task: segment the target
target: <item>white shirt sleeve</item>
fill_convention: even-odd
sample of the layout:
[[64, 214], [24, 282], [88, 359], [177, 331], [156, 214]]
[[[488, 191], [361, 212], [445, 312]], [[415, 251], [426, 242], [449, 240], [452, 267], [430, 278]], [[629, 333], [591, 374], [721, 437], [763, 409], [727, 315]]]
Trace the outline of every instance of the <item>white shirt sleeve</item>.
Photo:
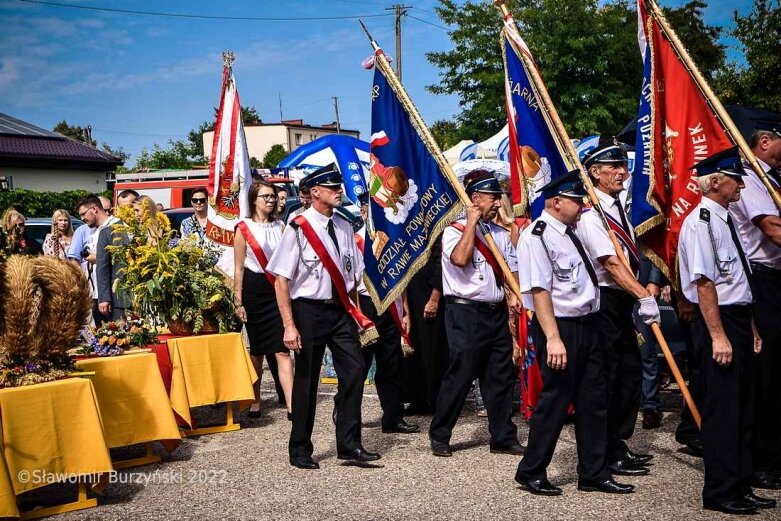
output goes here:
[[716, 281], [716, 264], [713, 252], [713, 248], [708, 228], [708, 223], [698, 220], [695, 226], [687, 227], [686, 232], [686, 236], [682, 236], [678, 239], [685, 242], [690, 247], [688, 251], [690, 280], [686, 282], [693, 284], [699, 279], [704, 277], [712, 281]]
[[299, 262], [300, 252], [296, 240], [295, 234], [296, 230], [293, 226], [287, 226], [283, 232], [278, 245], [268, 262], [267, 271], [277, 276], [281, 276], [289, 280], [293, 279], [296, 273]]
[[577, 225], [576, 232], [584, 246], [585, 249], [591, 259], [596, 259], [606, 256], [612, 256], [616, 255], [616, 250], [596, 211], [592, 209], [581, 215], [580, 221]]
[[779, 212], [766, 188], [758, 178], [753, 173], [743, 177], [745, 187], [741, 191], [741, 196], [739, 200], [730, 204], [737, 207], [741, 213], [751, 220], [759, 216], [766, 215], [770, 215], [777, 216]]
[[533, 288], [539, 288], [551, 291], [553, 273], [551, 264], [542, 245], [541, 238], [531, 235], [519, 242], [518, 254], [519, 272], [521, 291], [524, 293], [530, 293]]
[[462, 236], [462, 232], [452, 226], [447, 226], [442, 233], [442, 256], [449, 259], [455, 247], [461, 238]]
[[516, 249], [512, 244], [512, 242], [509, 231], [504, 233], [502, 233], [504, 242], [503, 245], [504, 247], [502, 252], [504, 256], [508, 266], [511, 272], [518, 272], [518, 263]]

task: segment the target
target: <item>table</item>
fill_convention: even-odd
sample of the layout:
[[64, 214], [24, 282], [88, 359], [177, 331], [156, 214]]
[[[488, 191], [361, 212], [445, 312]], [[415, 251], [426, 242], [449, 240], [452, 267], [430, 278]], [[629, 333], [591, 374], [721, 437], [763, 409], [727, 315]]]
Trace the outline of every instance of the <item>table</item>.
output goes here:
[[96, 372], [94, 376], [90, 377], [95, 387], [104, 427], [104, 433], [108, 447], [113, 448], [145, 443], [147, 451], [144, 457], [114, 463], [116, 468], [121, 468], [159, 462], [161, 458], [151, 452], [151, 441], [160, 441], [168, 452], [172, 452], [182, 441], [158, 367], [156, 355], [148, 352], [135, 353], [131, 351], [121, 356], [89, 358], [80, 360], [75, 363], [80, 370]]
[[189, 426], [193, 425], [189, 408], [226, 402], [226, 424], [207, 428], [191, 429], [184, 434], [197, 435], [238, 430], [241, 426], [233, 422], [233, 402], [238, 402], [240, 410], [249, 406], [254, 400], [253, 385], [258, 379], [246, 348], [239, 333], [208, 335], [174, 338], [168, 340], [168, 349], [172, 367], [170, 394], [170, 403], [175, 412], [182, 417]]
[[[0, 471], [0, 512], [13, 514], [15, 496], [54, 482], [98, 475], [112, 471], [112, 466], [105, 438], [95, 390], [91, 381], [84, 378], [69, 378], [64, 380], [0, 390], [0, 439], [2, 443], [2, 463]], [[87, 499], [85, 481], [80, 479], [78, 485], [78, 499], [74, 502], [20, 514], [25, 520], [97, 506], [97, 499]]]

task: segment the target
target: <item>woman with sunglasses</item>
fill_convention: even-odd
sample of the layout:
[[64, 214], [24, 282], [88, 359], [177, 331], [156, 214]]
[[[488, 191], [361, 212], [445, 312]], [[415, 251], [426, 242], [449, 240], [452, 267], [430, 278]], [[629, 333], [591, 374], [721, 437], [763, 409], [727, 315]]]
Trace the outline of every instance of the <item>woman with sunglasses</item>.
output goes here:
[[195, 235], [199, 243], [206, 240], [207, 210], [207, 200], [208, 194], [205, 188], [200, 187], [195, 189], [192, 193], [190, 201], [195, 212], [194, 215], [184, 220], [180, 227], [180, 234], [183, 239], [191, 235]]
[[236, 229], [234, 240], [234, 282], [235, 302], [238, 316], [245, 324], [250, 345], [250, 356], [259, 378], [255, 385], [255, 402], [250, 406], [249, 416], [257, 419], [261, 414], [260, 386], [262, 374], [263, 356], [273, 354], [277, 363], [279, 381], [285, 396], [289, 419], [292, 404], [293, 366], [289, 352], [283, 342], [283, 326], [277, 303], [274, 285], [274, 277], [266, 271], [266, 265], [279, 243], [284, 226], [277, 216], [278, 193], [276, 186], [259, 179], [250, 186], [248, 196], [248, 217], [241, 220]]
[[13, 208], [9, 208], [3, 215], [2, 220], [2, 227], [0, 227], [0, 246], [6, 254], [17, 254], [38, 255], [42, 253], [41, 247], [35, 240], [27, 238], [26, 229], [26, 220], [23, 214]]

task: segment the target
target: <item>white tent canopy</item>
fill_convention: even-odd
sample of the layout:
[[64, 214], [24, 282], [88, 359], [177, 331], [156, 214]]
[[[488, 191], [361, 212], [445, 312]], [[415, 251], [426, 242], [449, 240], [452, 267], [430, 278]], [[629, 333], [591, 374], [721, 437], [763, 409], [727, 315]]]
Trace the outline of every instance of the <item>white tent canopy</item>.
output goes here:
[[472, 140], [462, 140], [457, 144], [449, 149], [444, 151], [443, 154], [450, 165], [454, 165], [460, 161], [460, 156], [463, 150], [475, 142]]

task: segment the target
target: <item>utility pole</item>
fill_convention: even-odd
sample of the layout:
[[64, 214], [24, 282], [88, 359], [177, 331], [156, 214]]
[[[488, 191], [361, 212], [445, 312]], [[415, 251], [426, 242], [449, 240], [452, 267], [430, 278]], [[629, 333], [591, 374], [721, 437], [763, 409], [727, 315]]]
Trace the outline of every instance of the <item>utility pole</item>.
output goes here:
[[336, 120], [336, 126], [337, 134], [340, 134], [340, 123], [339, 112], [338, 101], [338, 97], [333, 97]]
[[278, 93], [279, 97], [279, 106], [280, 118], [280, 122], [282, 122], [284, 120], [283, 115], [282, 105], [281, 92]]
[[396, 4], [391, 7], [386, 7], [385, 10], [388, 11], [393, 10], [395, 14], [396, 54], [394, 58], [396, 59], [396, 75], [401, 83], [402, 77], [402, 34], [401, 17], [405, 15], [408, 9], [413, 7], [400, 4]]

